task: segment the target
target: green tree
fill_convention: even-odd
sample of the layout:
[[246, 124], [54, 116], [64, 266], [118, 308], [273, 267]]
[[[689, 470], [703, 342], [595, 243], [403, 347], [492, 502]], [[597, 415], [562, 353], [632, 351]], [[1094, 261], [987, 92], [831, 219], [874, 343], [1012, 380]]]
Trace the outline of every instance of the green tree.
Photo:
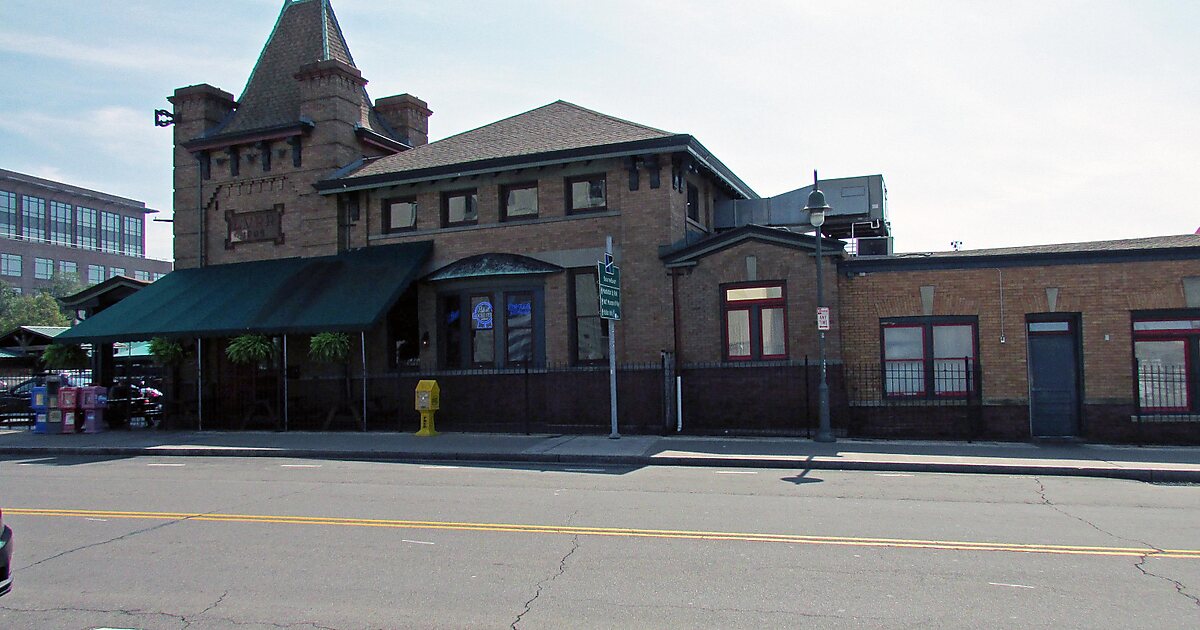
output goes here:
[[71, 318], [63, 313], [56, 298], [48, 293], [40, 292], [33, 294], [15, 294], [7, 284], [0, 282], [0, 330], [10, 330], [19, 326], [71, 326]]

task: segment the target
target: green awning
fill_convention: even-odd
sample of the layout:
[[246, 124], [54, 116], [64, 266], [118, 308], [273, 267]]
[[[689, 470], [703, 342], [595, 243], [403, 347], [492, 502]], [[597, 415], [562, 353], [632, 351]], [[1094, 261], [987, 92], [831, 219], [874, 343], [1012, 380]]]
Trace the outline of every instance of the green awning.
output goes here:
[[248, 333], [279, 334], [364, 331], [376, 325], [412, 282], [432, 249], [432, 242], [422, 242], [370, 247], [333, 256], [255, 261], [174, 271], [116, 304], [92, 316], [55, 338], [55, 342], [106, 342], [144, 340], [156, 337], [225, 337]]

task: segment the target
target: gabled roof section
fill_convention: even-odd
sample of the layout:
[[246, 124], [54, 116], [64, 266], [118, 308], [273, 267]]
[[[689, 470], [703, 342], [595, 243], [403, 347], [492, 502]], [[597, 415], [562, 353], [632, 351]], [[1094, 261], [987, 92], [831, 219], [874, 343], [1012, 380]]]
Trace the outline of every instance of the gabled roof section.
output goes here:
[[[683, 267], [695, 265], [699, 259], [745, 242], [758, 242], [795, 249], [816, 251], [816, 239], [813, 234], [793, 232], [787, 229], [750, 224], [735, 229], [718, 233], [699, 241], [671, 249], [660, 254], [660, 258], [667, 267]], [[823, 256], [841, 256], [845, 245], [842, 241], [824, 237], [822, 241]]]
[[669, 137], [677, 135], [600, 113], [560, 100], [544, 106], [398, 154], [384, 157], [365, 166], [352, 176], [357, 177], [396, 173], [498, 158], [503, 158]]
[[[329, 0], [285, 0], [281, 12], [238, 101], [237, 109], [222, 124], [206, 133], [205, 137], [231, 135], [297, 123], [300, 119], [300, 85], [295, 76], [301, 67], [315, 62], [332, 60], [355, 66], [354, 62]], [[390, 136], [373, 111], [371, 101], [364, 88], [361, 93], [362, 103], [360, 125], [386, 136]]]

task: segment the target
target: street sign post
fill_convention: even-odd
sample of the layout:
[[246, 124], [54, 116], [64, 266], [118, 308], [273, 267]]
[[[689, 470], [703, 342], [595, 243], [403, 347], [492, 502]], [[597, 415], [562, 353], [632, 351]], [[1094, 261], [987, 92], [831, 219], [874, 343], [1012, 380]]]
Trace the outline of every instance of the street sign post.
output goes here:
[[610, 403], [611, 439], [619, 439], [618, 422], [616, 378], [615, 340], [616, 336], [615, 321], [621, 319], [620, 280], [620, 268], [614, 264], [612, 237], [607, 235], [604, 260], [597, 263], [600, 317], [607, 320], [610, 394]]

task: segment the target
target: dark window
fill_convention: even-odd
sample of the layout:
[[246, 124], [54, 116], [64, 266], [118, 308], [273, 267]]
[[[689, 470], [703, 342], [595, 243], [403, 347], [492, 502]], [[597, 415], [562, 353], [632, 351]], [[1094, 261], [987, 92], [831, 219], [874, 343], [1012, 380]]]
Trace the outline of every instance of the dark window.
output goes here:
[[51, 242], [56, 244], [69, 245], [72, 243], [72, 222], [73, 214], [71, 205], [65, 203], [54, 201], [50, 201], [50, 218]]
[[601, 174], [586, 177], [568, 178], [566, 181], [567, 207], [570, 212], [600, 211], [607, 208], [605, 175]]
[[1164, 316], [1149, 316], [1135, 315], [1133, 322], [1133, 341], [1137, 372], [1140, 408], [1144, 411], [1171, 412], [1200, 412], [1196, 394], [1198, 390], [1197, 362], [1200, 357], [1200, 311]]
[[888, 397], [963, 397], [977, 391], [976, 374], [977, 323], [974, 318], [907, 318], [881, 321], [884, 388]]
[[492, 295], [483, 294], [470, 296], [471, 363], [475, 366], [489, 366], [495, 364], [495, 310]]
[[700, 197], [698, 188], [694, 185], [688, 183], [687, 188], [687, 218], [697, 222], [701, 222], [700, 205]]
[[143, 223], [144, 219], [140, 217], [131, 217], [127, 216], [123, 218], [123, 234], [124, 254], [132, 256], [140, 257], [144, 255]]
[[100, 211], [100, 244], [103, 251], [116, 253], [120, 251], [121, 233], [121, 216], [115, 213]]
[[501, 187], [501, 204], [502, 220], [509, 220], [535, 218], [538, 216], [538, 190], [536, 182]]
[[786, 296], [782, 282], [753, 284], [722, 285], [723, 296], [722, 316], [726, 360], [749, 360], [787, 358]]
[[98, 238], [97, 225], [97, 210], [84, 207], [77, 207], [76, 211], [77, 225], [77, 232], [76, 237], [78, 246], [87, 249], [97, 249]]
[[580, 364], [599, 363], [608, 360], [608, 335], [606, 323], [599, 316], [598, 278], [595, 269], [576, 270], [573, 275], [573, 342], [575, 363]]
[[16, 196], [13, 192], [0, 191], [0, 235], [9, 236], [15, 236], [17, 233], [17, 224]]
[[441, 317], [444, 348], [445, 364], [446, 368], [455, 369], [461, 367], [462, 359], [462, 323], [461, 300], [458, 295], [447, 295], [442, 297], [441, 304]]
[[468, 225], [477, 223], [478, 219], [477, 194], [475, 190], [444, 193], [442, 198], [443, 226], [448, 227], [458, 225]]
[[230, 172], [231, 176], [236, 177], [240, 175], [240, 157], [239, 150], [235, 147], [233, 147], [228, 150], [228, 155], [230, 163]]
[[384, 234], [415, 229], [416, 221], [417, 205], [416, 198], [388, 198], [382, 200], [382, 222]]
[[22, 196], [22, 236], [28, 240], [42, 241], [46, 240], [46, 214], [45, 199], [29, 196]]
[[506, 293], [506, 356], [508, 364], [528, 364], [533, 358], [533, 294], [528, 292]]

